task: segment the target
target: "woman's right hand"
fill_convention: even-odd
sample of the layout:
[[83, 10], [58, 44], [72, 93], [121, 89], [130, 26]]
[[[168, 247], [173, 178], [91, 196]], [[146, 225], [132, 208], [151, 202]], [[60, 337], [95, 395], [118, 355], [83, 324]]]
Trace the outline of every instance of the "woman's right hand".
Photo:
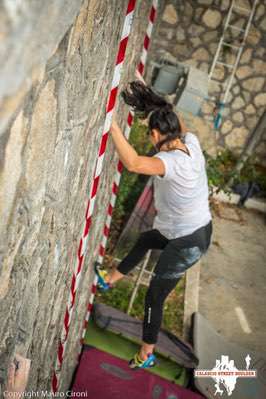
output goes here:
[[116, 114], [114, 113], [112, 117], [112, 120], [110, 130], [111, 133], [114, 133], [121, 130], [117, 122], [116, 118]]

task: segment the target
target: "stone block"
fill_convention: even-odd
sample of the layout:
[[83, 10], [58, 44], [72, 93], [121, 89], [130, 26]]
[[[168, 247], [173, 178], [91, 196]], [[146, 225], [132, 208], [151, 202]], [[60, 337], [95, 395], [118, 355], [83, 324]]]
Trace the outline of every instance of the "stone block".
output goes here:
[[204, 14], [202, 18], [202, 21], [208, 28], [215, 29], [220, 25], [222, 20], [222, 16], [220, 12], [218, 10], [208, 9]]
[[186, 59], [186, 62], [185, 60], [186, 65], [187, 65], [197, 68], [199, 63], [196, 59]]
[[249, 134], [249, 130], [243, 127], [237, 127], [233, 129], [230, 134], [226, 136], [225, 141], [227, 146], [232, 149], [237, 148], [242, 148], [244, 144], [245, 145], [247, 138]]
[[254, 102], [257, 107], [265, 106], [266, 104], [266, 93], [260, 93], [259, 95], [258, 93], [254, 99]]
[[239, 97], [236, 97], [232, 103], [232, 106], [233, 110], [237, 110], [240, 109], [245, 106], [245, 103], [242, 97], [238, 96]]
[[234, 95], [238, 95], [240, 92], [240, 87], [237, 85], [232, 88], [232, 93], [233, 91]]
[[170, 42], [173, 38], [174, 36], [174, 30], [168, 30], [167, 33], [167, 38]]
[[266, 17], [264, 17], [261, 21], [259, 25], [260, 29], [262, 29], [265, 33], [266, 29]]
[[249, 48], [245, 50], [244, 51], [241, 56], [240, 60], [240, 64], [244, 64], [249, 63], [252, 57], [252, 52], [254, 51], [250, 48]]
[[233, 125], [232, 121], [228, 120], [227, 120], [223, 122], [221, 128], [222, 135], [223, 134], [227, 134], [232, 130], [233, 126]]
[[254, 20], [255, 21], [259, 20], [264, 14], [265, 16], [265, 5], [261, 4], [258, 4], [257, 8], [255, 13]]
[[202, 47], [193, 52], [192, 57], [197, 60], [200, 61], [209, 61], [210, 57], [207, 50], [204, 48]]
[[181, 27], [178, 27], [176, 33], [176, 38], [178, 42], [184, 42], [186, 38], [185, 30]]
[[190, 2], [186, 2], [185, 5], [184, 15], [188, 16], [191, 19], [192, 18], [194, 9], [193, 8], [189, 3]]
[[178, 19], [177, 12], [173, 5], [171, 4], [167, 4], [165, 8], [163, 13], [162, 18], [163, 21], [169, 23], [167, 24], [173, 25], [177, 23]]
[[242, 112], [238, 112], [234, 113], [232, 118], [234, 122], [236, 122], [238, 124], [242, 123], [244, 120], [244, 116]]
[[252, 76], [254, 73], [253, 69], [249, 66], [241, 66], [243, 67], [238, 67], [236, 73], [237, 78], [241, 80], [242, 79], [244, 79], [249, 76]]
[[255, 107], [251, 104], [250, 104], [244, 109], [246, 110], [244, 110], [246, 114], [251, 115], [255, 113], [256, 113], [256, 111]]
[[217, 31], [211, 31], [207, 32], [202, 35], [203, 41], [204, 43], [208, 43], [209, 44], [211, 42], [215, 41], [217, 44], [217, 40], [219, 37], [219, 35]]
[[[266, 61], [264, 61], [261, 59], [255, 59], [255, 57], [252, 61], [252, 66], [253, 70], [256, 74], [260, 74], [265, 78], [266, 65]], [[261, 55], [263, 58], [264, 52], [265, 54], [265, 48], [264, 51]]]
[[158, 50], [159, 55], [160, 53], [160, 57], [161, 57], [167, 61], [172, 63], [176, 63], [177, 57], [168, 51], [165, 50], [161, 48], [161, 49]]
[[242, 94], [247, 104], [248, 103], [251, 101], [251, 93], [247, 91], [243, 90], [242, 89]]
[[173, 52], [176, 56], [178, 60], [184, 59], [190, 56], [191, 50], [187, 44], [176, 44], [173, 48]]
[[255, 47], [254, 54], [254, 59], [255, 57], [259, 59], [264, 59], [265, 57], [266, 52], [266, 48], [264, 47], [257, 47], [256, 49]]
[[190, 24], [189, 25], [186, 31], [188, 36], [191, 37], [198, 37], [205, 31], [204, 27], [203, 27], [199, 24], [192, 24], [194, 23]]
[[190, 39], [191, 44], [192, 42], [193, 48], [195, 48], [202, 44], [202, 42], [200, 38], [198, 37], [193, 37], [191, 38]]
[[224, 11], [229, 9], [231, 3], [230, 0], [223, 0], [220, 7], [221, 7], [221, 11]]
[[209, 46], [209, 50], [212, 55], [214, 56], [216, 54], [217, 48], [218, 47], [217, 43], [211, 43]]
[[265, 159], [266, 149], [266, 142], [261, 142], [256, 148], [256, 154], [260, 156], [260, 157], [264, 159], [264, 164], [266, 163]]
[[249, 78], [243, 81], [242, 83], [242, 87], [246, 90], [251, 91], [249, 92], [254, 92], [262, 90], [265, 84], [265, 78], [263, 77], [256, 77], [254, 78]]
[[257, 120], [256, 116], [248, 116], [250, 117], [246, 118], [246, 124], [247, 126], [250, 130], [250, 132], [255, 128]]
[[261, 32], [257, 29], [251, 29], [249, 33], [246, 40], [247, 44], [251, 45], [252, 46], [257, 46], [260, 41], [262, 37]]

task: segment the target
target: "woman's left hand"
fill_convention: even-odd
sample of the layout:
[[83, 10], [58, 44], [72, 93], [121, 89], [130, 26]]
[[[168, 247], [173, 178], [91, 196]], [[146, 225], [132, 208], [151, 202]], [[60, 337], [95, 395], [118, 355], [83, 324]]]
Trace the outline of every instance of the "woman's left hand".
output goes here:
[[114, 113], [113, 115], [111, 124], [110, 131], [112, 134], [118, 132], [116, 131], [121, 131], [121, 130], [118, 124], [116, 119], [116, 115]]

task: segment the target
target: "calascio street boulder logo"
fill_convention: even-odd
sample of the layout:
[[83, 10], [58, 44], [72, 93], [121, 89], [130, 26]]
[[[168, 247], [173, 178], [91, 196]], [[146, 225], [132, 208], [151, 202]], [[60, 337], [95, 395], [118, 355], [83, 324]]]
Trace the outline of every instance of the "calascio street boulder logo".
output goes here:
[[246, 365], [246, 370], [241, 370], [236, 367], [234, 360], [229, 360], [229, 356], [223, 355], [221, 356], [221, 360], [216, 360], [216, 364], [214, 368], [210, 370], [198, 369], [194, 371], [195, 378], [211, 378], [215, 381], [214, 385], [215, 389], [214, 395], [220, 394], [221, 397], [225, 391], [229, 397], [231, 396], [235, 388], [238, 378], [257, 378], [257, 371], [249, 369], [250, 365], [251, 358], [249, 354], [245, 357]]

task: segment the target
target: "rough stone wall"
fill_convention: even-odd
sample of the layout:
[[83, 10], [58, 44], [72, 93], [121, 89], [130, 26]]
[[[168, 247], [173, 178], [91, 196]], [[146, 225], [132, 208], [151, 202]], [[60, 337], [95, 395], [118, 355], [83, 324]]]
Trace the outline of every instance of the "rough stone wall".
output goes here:
[[[205, 123], [196, 118], [196, 126], [200, 123], [210, 139], [208, 143], [214, 143], [213, 136], [216, 138], [215, 143], [220, 147], [227, 147], [239, 153], [266, 107], [266, 5], [264, 0], [259, 0], [249, 35], [237, 70], [228, 101], [228, 105], [225, 109], [222, 125], [214, 135], [213, 123], [208, 121], [213, 118], [213, 104], [206, 101], [203, 107], [203, 118]], [[210, 69], [222, 32], [231, 1], [227, 0], [163, 0], [161, 4], [161, 16], [156, 31], [150, 54], [149, 60], [158, 60], [162, 57], [173, 62], [178, 61], [198, 68], [208, 73]], [[221, 83], [225, 83], [230, 73], [227, 67], [222, 66], [216, 71], [215, 76]], [[222, 56], [222, 61], [230, 64], [234, 62], [235, 52], [227, 47]], [[246, 20], [242, 13], [234, 13], [231, 22], [239, 27], [243, 27]], [[257, 149], [257, 154], [263, 161], [266, 151], [266, 136]], [[212, 84], [208, 94], [219, 99], [222, 87]], [[231, 30], [232, 34], [227, 38], [233, 45], [238, 43], [239, 32]], [[253, 1], [245, 0], [236, 0], [238, 5], [250, 8]]]
[[[15, 352], [32, 360], [28, 390], [50, 389], [51, 375], [55, 362], [57, 349], [77, 251], [77, 245], [83, 225], [85, 209], [104, 121], [106, 101], [113, 73], [116, 55], [126, 8], [128, 0], [70, 0], [59, 0], [55, 2], [6, 1], [0, 7], [0, 21], [4, 29], [0, 36], [0, 59], [5, 61], [1, 67], [0, 99], [1, 103], [0, 158], [0, 200], [1, 214], [0, 237], [0, 380], [3, 389], [8, 364]], [[92, 264], [96, 256], [105, 217], [114, 169], [117, 160], [110, 138], [94, 215], [88, 252], [86, 256], [72, 321], [62, 375], [61, 391], [68, 389], [76, 362], [89, 289], [93, 277]], [[138, 2], [127, 52], [124, 72], [122, 79], [123, 83], [133, 78], [135, 67], [140, 55], [150, 2]], [[119, 115], [126, 115], [125, 110], [121, 105]]]

